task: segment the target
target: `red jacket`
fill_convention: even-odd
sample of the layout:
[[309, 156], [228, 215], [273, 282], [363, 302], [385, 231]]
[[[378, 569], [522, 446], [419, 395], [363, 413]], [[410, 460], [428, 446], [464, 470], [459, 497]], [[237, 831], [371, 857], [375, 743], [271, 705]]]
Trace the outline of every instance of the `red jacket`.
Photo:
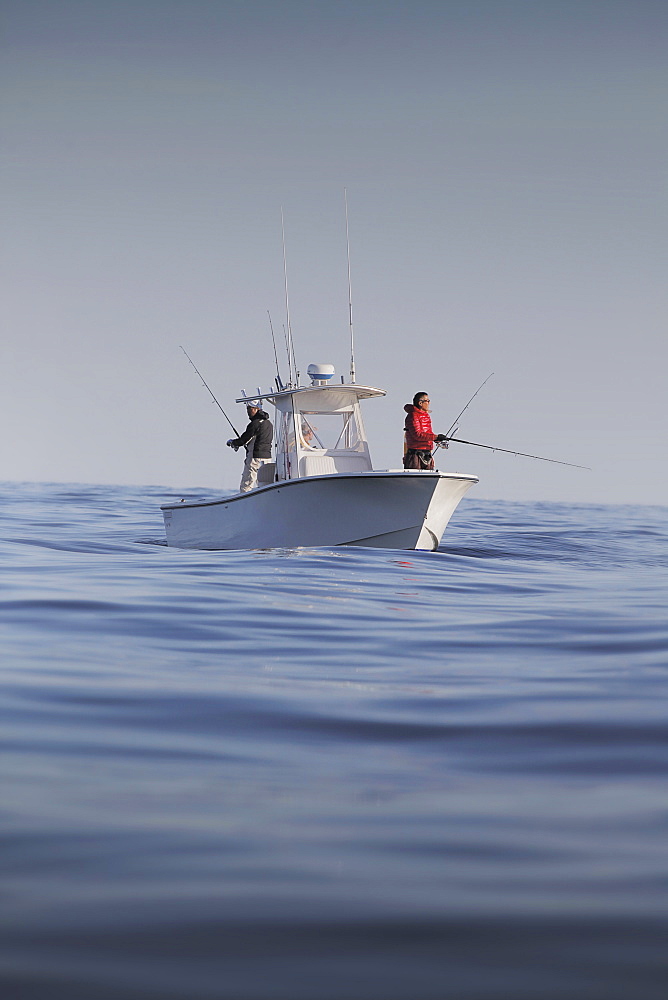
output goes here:
[[409, 449], [422, 450], [432, 450], [435, 436], [433, 432], [430, 415], [426, 412], [411, 404], [405, 404], [404, 409], [407, 415], [405, 422], [406, 444]]

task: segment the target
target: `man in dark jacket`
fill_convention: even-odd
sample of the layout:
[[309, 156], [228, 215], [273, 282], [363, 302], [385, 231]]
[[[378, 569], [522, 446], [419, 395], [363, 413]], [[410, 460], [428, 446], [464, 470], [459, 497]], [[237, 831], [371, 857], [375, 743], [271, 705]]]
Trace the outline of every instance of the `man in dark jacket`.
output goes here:
[[246, 447], [246, 457], [240, 485], [240, 492], [247, 492], [253, 489], [257, 484], [257, 476], [260, 466], [271, 459], [271, 451], [273, 435], [273, 428], [267, 413], [254, 403], [248, 403], [247, 408], [249, 422], [245, 430], [239, 438], [227, 440], [227, 445], [237, 450], [241, 446]]

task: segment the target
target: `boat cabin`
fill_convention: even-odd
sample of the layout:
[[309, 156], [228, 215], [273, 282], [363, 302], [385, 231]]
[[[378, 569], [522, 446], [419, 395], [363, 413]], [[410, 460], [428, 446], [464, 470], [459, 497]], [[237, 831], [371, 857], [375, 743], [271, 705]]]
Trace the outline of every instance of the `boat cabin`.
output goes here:
[[329, 384], [335, 370], [329, 365], [310, 365], [311, 386], [284, 389], [252, 396], [242, 396], [237, 402], [261, 404], [269, 401], [276, 409], [274, 442], [276, 457], [275, 463], [266, 463], [260, 471], [259, 484], [315, 476], [372, 471], [372, 463], [360, 408], [360, 399], [385, 396], [385, 390], [354, 384]]

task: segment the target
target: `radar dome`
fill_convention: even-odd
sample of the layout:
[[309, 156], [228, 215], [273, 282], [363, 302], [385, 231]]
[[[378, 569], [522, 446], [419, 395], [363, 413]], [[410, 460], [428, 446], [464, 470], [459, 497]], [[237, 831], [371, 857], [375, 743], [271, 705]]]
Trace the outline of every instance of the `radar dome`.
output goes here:
[[321, 364], [313, 363], [308, 366], [307, 373], [310, 378], [313, 385], [323, 385], [328, 383], [333, 377], [335, 373], [335, 367], [331, 364]]

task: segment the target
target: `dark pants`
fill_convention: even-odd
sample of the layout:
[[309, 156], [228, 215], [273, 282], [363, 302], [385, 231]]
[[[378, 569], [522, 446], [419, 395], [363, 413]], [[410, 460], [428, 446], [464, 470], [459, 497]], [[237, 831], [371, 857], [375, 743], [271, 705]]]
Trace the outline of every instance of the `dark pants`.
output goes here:
[[423, 471], [430, 471], [434, 470], [434, 460], [430, 450], [426, 450], [408, 449], [404, 457], [403, 462], [404, 469], [413, 469]]

